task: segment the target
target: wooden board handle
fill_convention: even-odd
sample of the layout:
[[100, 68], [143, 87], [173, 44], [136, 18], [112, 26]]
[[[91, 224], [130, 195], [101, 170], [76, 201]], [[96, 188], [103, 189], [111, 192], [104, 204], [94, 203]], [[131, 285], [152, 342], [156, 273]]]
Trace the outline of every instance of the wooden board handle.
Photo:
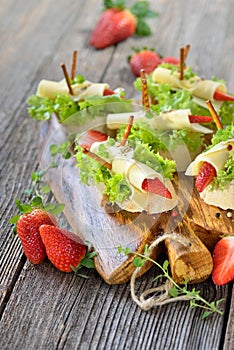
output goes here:
[[184, 283], [185, 280], [189, 279], [189, 283], [198, 283], [203, 281], [208, 278], [212, 271], [213, 267], [213, 262], [212, 257], [209, 251], [206, 247], [193, 231], [191, 228], [189, 221], [185, 218], [182, 222], [178, 224], [177, 228], [175, 230], [179, 235], [190, 243], [190, 245], [184, 245], [180, 243], [175, 240], [167, 239], [165, 241], [166, 248], [170, 264], [172, 276], [175, 281], [180, 284]]

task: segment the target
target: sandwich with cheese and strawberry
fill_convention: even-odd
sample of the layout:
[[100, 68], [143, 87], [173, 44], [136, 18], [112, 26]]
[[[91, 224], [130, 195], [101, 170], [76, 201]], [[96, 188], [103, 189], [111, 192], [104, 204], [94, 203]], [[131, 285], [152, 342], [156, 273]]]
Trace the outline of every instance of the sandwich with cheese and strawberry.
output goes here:
[[230, 125], [223, 129], [218, 130], [211, 140], [211, 145], [206, 150], [196, 157], [196, 158], [188, 167], [185, 174], [189, 176], [195, 176], [196, 178], [195, 185], [201, 197], [207, 204], [216, 206], [223, 209], [234, 209], [234, 126]]
[[77, 145], [75, 149], [75, 155], [79, 169], [79, 174], [80, 180], [87, 184], [93, 183], [100, 190], [101, 196], [105, 195], [111, 204], [117, 204], [120, 209], [132, 212], [140, 212], [144, 211], [150, 214], [161, 213], [173, 209], [177, 204], [177, 196], [171, 181], [175, 170], [175, 162], [164, 158], [155, 152], [151, 150], [149, 146], [145, 144], [139, 144], [134, 148], [129, 145], [128, 141], [123, 145], [118, 141], [113, 138], [111, 138], [99, 131], [94, 130], [90, 130], [77, 139]]

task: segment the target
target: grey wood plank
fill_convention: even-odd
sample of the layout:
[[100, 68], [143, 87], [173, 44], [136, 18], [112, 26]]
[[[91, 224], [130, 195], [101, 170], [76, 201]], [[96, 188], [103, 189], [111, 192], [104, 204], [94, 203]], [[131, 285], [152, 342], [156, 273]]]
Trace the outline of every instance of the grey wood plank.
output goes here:
[[[95, 272], [89, 272], [90, 278], [85, 280], [71, 274], [64, 274], [56, 270], [48, 261], [35, 267], [27, 263], [16, 284], [1, 321], [0, 340], [1, 349], [30, 349], [80, 349], [129, 349], [170, 348], [183, 349], [218, 349], [220, 336], [222, 331], [222, 317], [215, 315], [204, 322], [201, 318], [201, 310], [190, 310], [188, 303], [173, 304], [146, 312], [139, 309], [137, 305], [132, 303], [128, 284], [114, 286], [106, 285]], [[223, 289], [211, 288], [210, 283], [205, 283], [202, 288], [202, 292], [208, 300], [222, 297]], [[152, 277], [156, 271], [153, 269], [137, 282], [137, 289], [143, 289], [150, 286]]]

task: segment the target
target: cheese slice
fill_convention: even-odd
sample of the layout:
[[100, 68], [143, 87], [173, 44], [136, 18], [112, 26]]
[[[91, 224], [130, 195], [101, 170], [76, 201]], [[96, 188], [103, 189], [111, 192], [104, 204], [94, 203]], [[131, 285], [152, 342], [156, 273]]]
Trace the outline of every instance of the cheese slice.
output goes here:
[[[208, 134], [213, 132], [213, 131], [203, 126], [198, 123], [191, 123], [189, 119], [189, 115], [191, 115], [191, 113], [190, 109], [181, 109], [179, 110], [172, 110], [168, 112], [164, 112], [160, 113], [160, 117], [166, 119], [166, 123], [167, 121], [171, 127], [167, 129], [185, 129], [190, 130], [194, 132], [199, 132], [204, 134]], [[157, 129], [157, 125], [155, 125], [155, 129]]]
[[150, 122], [150, 121], [147, 117], [146, 119], [145, 112], [142, 110], [135, 112], [120, 113], [116, 113], [108, 114], [107, 116], [106, 123], [108, 128], [112, 130], [114, 130], [118, 129], [124, 125], [125, 125], [128, 123], [129, 117], [133, 115], [134, 117], [134, 123], [136, 123], [142, 121], [146, 121], [146, 120]]
[[171, 85], [175, 89], [185, 89], [189, 91], [194, 95], [205, 100], [209, 100], [214, 101], [214, 94], [216, 90], [226, 93], [228, 88], [222, 83], [209, 80], [204, 80], [196, 76], [189, 79], [185, 79], [181, 80], [179, 78], [179, 72], [173, 72], [169, 69], [161, 67], [157, 67], [152, 74], [152, 78], [154, 82], [161, 84], [167, 84]]
[[159, 130], [176, 130], [185, 129], [190, 130], [194, 132], [199, 132], [204, 134], [208, 134], [213, 132], [213, 131], [197, 123], [190, 123], [189, 116], [191, 113], [190, 109], [181, 109], [179, 110], [173, 110], [165, 112], [161, 112], [159, 116], [155, 114], [152, 118], [147, 118], [144, 111], [135, 112], [131, 113], [127, 113], [109, 114], [107, 117], [107, 127], [110, 129], [117, 129], [122, 126], [127, 124], [130, 116], [133, 115], [134, 119], [133, 123], [141, 122], [145, 122], [154, 129]]
[[224, 190], [216, 189], [214, 189], [211, 191], [206, 188], [200, 193], [201, 198], [207, 203], [207, 204], [216, 206], [221, 208], [225, 210], [230, 209], [234, 210], [234, 180], [233, 180], [226, 186]]
[[190, 176], [197, 175], [198, 175], [199, 171], [201, 167], [204, 162], [207, 162], [213, 165], [217, 172], [223, 169], [226, 162], [229, 156], [229, 154], [230, 150], [228, 150], [228, 146], [232, 146], [232, 153], [234, 150], [234, 139], [229, 139], [231, 140], [223, 141], [216, 145], [212, 148], [207, 151], [202, 153], [196, 157], [194, 161], [189, 165], [185, 173], [185, 174]]
[[131, 185], [135, 186], [139, 191], [146, 192], [142, 188], [143, 181], [147, 178], [150, 179], [158, 178], [161, 182], [165, 182], [163, 177], [160, 173], [156, 172], [151, 168], [144, 164], [136, 161], [132, 166], [128, 168], [127, 177]]
[[[161, 213], [173, 209], [178, 203], [177, 196], [174, 189], [173, 185], [169, 179], [164, 179], [162, 175], [156, 172], [151, 168], [144, 164], [139, 162], [132, 159], [115, 158], [112, 163], [112, 171], [123, 175], [127, 181], [131, 186], [131, 190], [132, 192], [129, 200], [123, 202], [118, 204], [121, 208], [132, 212], [136, 212], [145, 210], [147, 213], [152, 214]], [[155, 179], [156, 177], [160, 179], [170, 191], [172, 198], [168, 198], [148, 192], [142, 189], [142, 182], [147, 178]]]
[[[74, 84], [72, 85], [72, 89], [74, 94], [70, 96], [75, 100], [79, 100], [83, 99], [88, 96], [95, 96], [93, 95], [103, 96], [104, 90], [110, 87], [109, 86], [109, 85], [105, 83], [93, 83], [89, 81], [83, 81], [85, 82]], [[46, 80], [41, 80], [38, 85], [37, 91], [37, 95], [40, 97], [47, 97], [51, 99], [55, 99], [58, 93], [59, 94], [69, 94], [69, 90], [65, 79], [62, 80], [58, 82]]]
[[76, 90], [76, 87], [73, 85], [77, 85], [76, 84], [72, 85], [72, 90], [74, 86], [74, 96], [75, 94], [74, 100], [81, 100], [85, 98], [85, 97], [94, 96], [102, 96], [104, 95], [104, 91], [109, 88], [109, 85], [105, 83], [90, 83], [83, 91], [79, 91], [79, 89]]

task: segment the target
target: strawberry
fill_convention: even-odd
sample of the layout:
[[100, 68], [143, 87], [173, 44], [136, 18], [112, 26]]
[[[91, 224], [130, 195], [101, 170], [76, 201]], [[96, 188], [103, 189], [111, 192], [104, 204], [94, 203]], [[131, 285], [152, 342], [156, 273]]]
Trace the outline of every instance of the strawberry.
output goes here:
[[70, 272], [73, 270], [72, 267], [76, 267], [80, 264], [82, 259], [86, 256], [86, 246], [83, 242], [78, 236], [71, 232], [60, 228], [55, 226], [47, 225], [42, 225], [39, 230], [43, 242], [45, 246], [47, 255], [52, 264], [61, 271], [66, 272]]
[[41, 209], [36, 209], [28, 213], [22, 214], [19, 218], [16, 225], [16, 230], [22, 244], [23, 249], [26, 256], [33, 264], [39, 264], [45, 259], [46, 255], [46, 251], [43, 243], [39, 233], [39, 229], [41, 225], [46, 224], [52, 226], [57, 224], [56, 218], [52, 215]]
[[99, 131], [95, 130], [89, 130], [83, 135], [82, 136], [80, 140], [80, 144], [84, 147], [88, 149], [90, 149], [91, 145], [95, 142], [101, 142], [107, 140], [108, 136], [105, 134]]
[[179, 65], [180, 61], [178, 58], [171, 56], [165, 56], [161, 58], [161, 62], [159, 63], [166, 63], [175, 65]]
[[154, 194], [162, 196], [170, 199], [172, 198], [171, 194], [164, 184], [157, 178], [153, 179], [149, 179], [145, 178], [142, 184], [142, 189], [148, 192], [154, 193]]
[[234, 95], [227, 94], [222, 92], [223, 91], [217, 90], [216, 90], [214, 94], [214, 99], [220, 101], [234, 101]]
[[115, 94], [115, 91], [111, 89], [105, 89], [103, 93], [103, 96], [107, 96]]
[[215, 167], [214, 169], [213, 165], [207, 162], [204, 162], [201, 167], [197, 176], [196, 180], [195, 185], [198, 191], [198, 192], [202, 192], [205, 188], [206, 187], [213, 181], [214, 177], [216, 177], [217, 173]]
[[213, 119], [212, 117], [208, 116], [191, 115], [190, 116], [189, 114], [189, 119], [190, 123], [210, 123]]
[[220, 285], [222, 285], [234, 280], [234, 236], [229, 236], [221, 239], [216, 245], [213, 251], [213, 265], [212, 278], [215, 284]]
[[144, 17], [151, 17], [156, 15], [156, 13], [148, 9], [149, 5], [147, 1], [139, 1], [136, 3], [129, 9], [126, 8], [124, 0], [105, 0], [104, 3], [105, 8], [96, 26], [92, 32], [89, 40], [89, 44], [97, 49], [103, 49], [109, 46], [114, 45], [121, 41], [125, 40], [129, 37], [136, 33], [138, 35], [150, 35], [151, 33], [150, 29], [144, 21]]
[[142, 50], [134, 49], [135, 53], [128, 59], [132, 73], [137, 77], [139, 77], [141, 69], [145, 69], [144, 70], [146, 74], [150, 74], [160, 63], [160, 58], [156, 52], [152, 49], [143, 48]]

